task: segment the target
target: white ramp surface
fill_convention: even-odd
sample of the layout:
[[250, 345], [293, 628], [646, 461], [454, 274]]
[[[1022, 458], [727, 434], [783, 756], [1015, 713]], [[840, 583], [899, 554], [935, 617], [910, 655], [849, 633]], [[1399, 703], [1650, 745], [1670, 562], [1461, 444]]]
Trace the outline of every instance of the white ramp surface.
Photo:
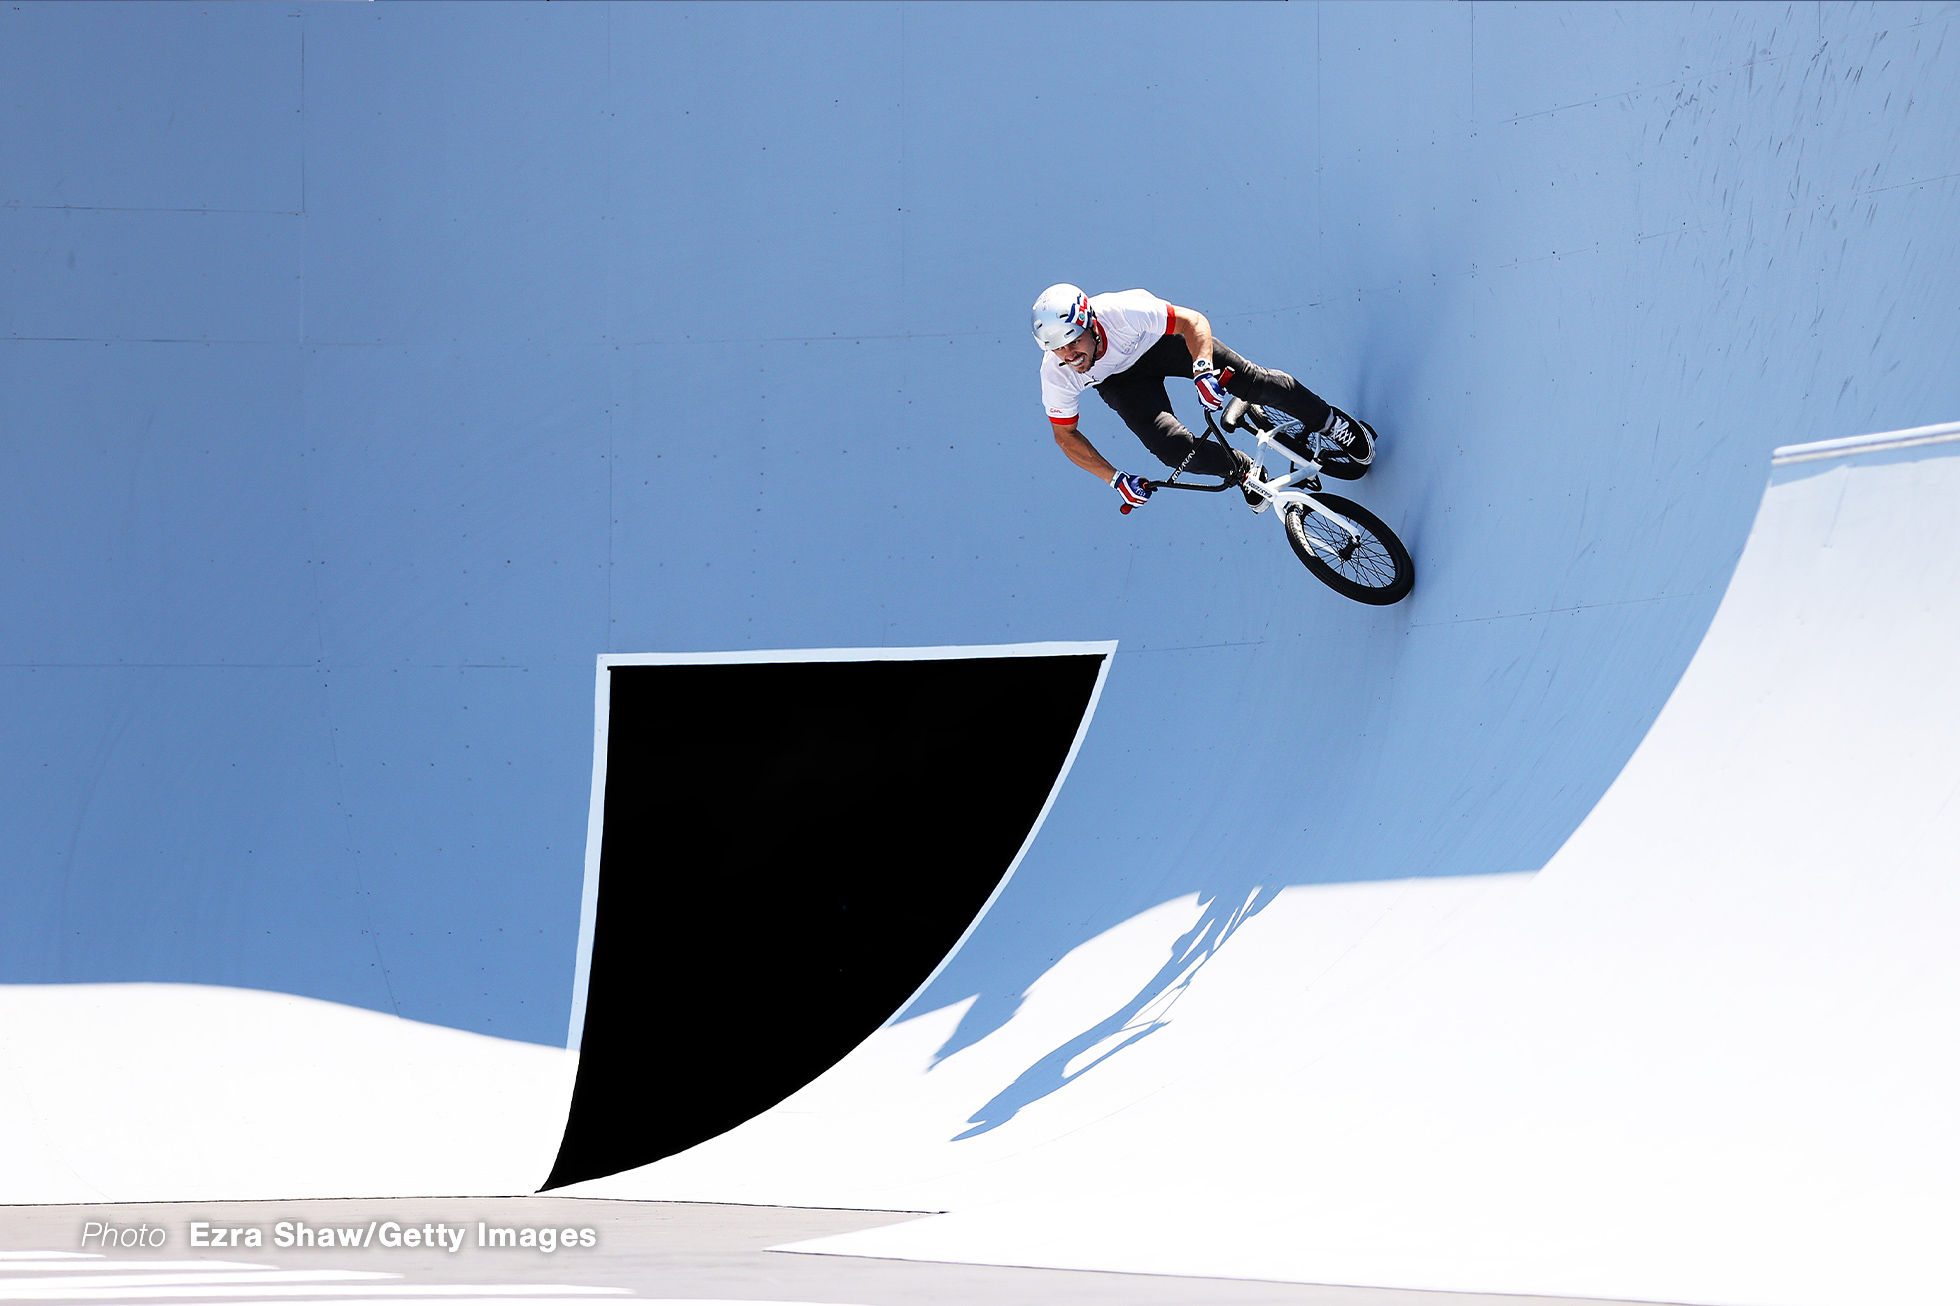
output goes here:
[[[1960, 427], [1781, 452], [1741, 563], [1705, 642], [1649, 735], [1597, 808], [1538, 876], [1289, 888], [1205, 962], [1188, 936], [1196, 905], [1169, 903], [1079, 948], [1041, 979], [1016, 1017], [987, 1040], [928, 1065], [957, 1010], [927, 1013], [889, 1029], [819, 1084], [764, 1118], [688, 1154], [584, 1189], [597, 1194], [908, 1205], [949, 1215], [797, 1245], [803, 1251], [1181, 1274], [1692, 1302], [1819, 1304], [1953, 1300], [1960, 1279], [1949, 1253], [1960, 1215], [1960, 1135], [1951, 1101], [1960, 1061], [1960, 685], [1951, 672], [1960, 637]], [[1188, 957], [1155, 1011], [1130, 1012], [1052, 1072], [1061, 1088], [984, 1133], [961, 1118], [1117, 993], [1176, 940]]]
[[0, 1203], [306, 1198], [361, 1192], [444, 1195], [529, 1193], [547, 1176], [562, 1130], [578, 1054], [296, 996], [202, 984], [0, 985]]

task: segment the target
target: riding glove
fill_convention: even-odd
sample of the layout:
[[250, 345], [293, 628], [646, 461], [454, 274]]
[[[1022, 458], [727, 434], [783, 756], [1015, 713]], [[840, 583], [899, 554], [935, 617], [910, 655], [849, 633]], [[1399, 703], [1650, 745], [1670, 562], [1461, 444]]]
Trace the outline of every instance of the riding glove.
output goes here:
[[1192, 366], [1193, 378], [1201, 401], [1208, 410], [1215, 411], [1221, 409], [1226, 401], [1225, 387], [1232, 375], [1231, 369], [1216, 373], [1210, 360], [1199, 358], [1194, 360]]
[[1119, 493], [1124, 500], [1125, 510], [1142, 505], [1151, 497], [1153, 490], [1147, 481], [1140, 477], [1130, 474], [1119, 473], [1109, 482]]

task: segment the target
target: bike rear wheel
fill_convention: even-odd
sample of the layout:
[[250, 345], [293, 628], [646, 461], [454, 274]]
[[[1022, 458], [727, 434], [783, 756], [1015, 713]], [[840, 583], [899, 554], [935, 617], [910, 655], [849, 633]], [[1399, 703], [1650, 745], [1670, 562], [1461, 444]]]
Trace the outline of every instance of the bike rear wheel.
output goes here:
[[1338, 495], [1318, 494], [1313, 497], [1329, 511], [1348, 519], [1360, 532], [1359, 540], [1351, 538], [1345, 528], [1322, 513], [1312, 512], [1297, 504], [1286, 506], [1283, 517], [1287, 538], [1297, 556], [1313, 575], [1342, 596], [1370, 605], [1390, 605], [1410, 594], [1415, 578], [1413, 561], [1403, 544], [1383, 522], [1363, 507]]

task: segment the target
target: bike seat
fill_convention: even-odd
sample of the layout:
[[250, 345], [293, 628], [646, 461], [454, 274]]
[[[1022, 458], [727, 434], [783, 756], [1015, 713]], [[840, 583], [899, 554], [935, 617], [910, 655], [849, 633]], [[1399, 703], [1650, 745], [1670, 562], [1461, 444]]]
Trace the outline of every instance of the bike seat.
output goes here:
[[1224, 431], [1229, 432], [1239, 428], [1245, 413], [1250, 405], [1246, 399], [1234, 397], [1225, 409], [1221, 424]]

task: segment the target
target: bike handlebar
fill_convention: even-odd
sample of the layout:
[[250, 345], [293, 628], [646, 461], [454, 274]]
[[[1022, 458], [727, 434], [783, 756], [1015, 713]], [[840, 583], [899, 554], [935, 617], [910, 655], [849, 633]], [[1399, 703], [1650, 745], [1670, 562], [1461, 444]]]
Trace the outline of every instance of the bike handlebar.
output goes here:
[[[1175, 479], [1185, 471], [1183, 464], [1166, 480], [1157, 482], [1144, 477], [1144, 484], [1152, 493], [1162, 489], [1175, 489], [1214, 493], [1234, 488], [1243, 483], [1243, 473], [1236, 478], [1222, 477], [1218, 485], [1196, 485], [1179, 482]], [[1262, 410], [1242, 399], [1235, 399], [1225, 410], [1228, 423], [1236, 425], [1242, 420], [1254, 430], [1260, 432], [1270, 429], [1269, 422]], [[1194, 441], [1192, 452], [1186, 456], [1185, 465], [1204, 441], [1214, 439], [1229, 452], [1232, 448], [1208, 411], [1205, 417], [1205, 435]], [[1132, 511], [1133, 504], [1119, 504], [1119, 511], [1125, 515]], [[1223, 375], [1229, 379], [1229, 368]]]

